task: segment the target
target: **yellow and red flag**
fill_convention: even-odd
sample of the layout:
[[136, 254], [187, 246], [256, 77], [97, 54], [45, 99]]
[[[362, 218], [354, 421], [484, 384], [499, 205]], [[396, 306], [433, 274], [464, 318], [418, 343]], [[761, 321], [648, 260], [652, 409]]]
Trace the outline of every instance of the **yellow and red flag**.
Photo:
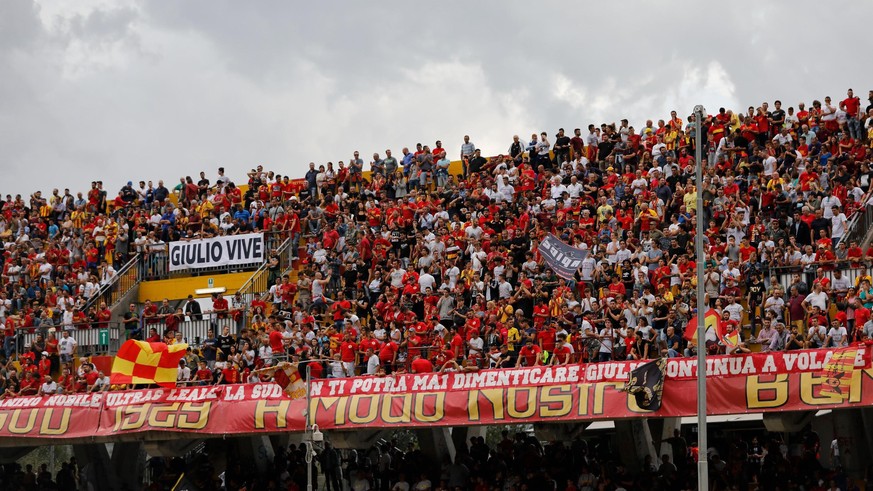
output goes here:
[[[704, 313], [704, 322], [706, 331], [713, 329], [718, 339], [722, 340], [726, 333], [726, 325], [722, 321], [717, 311], [713, 309], [710, 309]], [[684, 338], [696, 346], [697, 342], [697, 315], [693, 315], [689, 320], [684, 333]]]
[[272, 376], [275, 383], [281, 387], [284, 393], [293, 399], [301, 398], [306, 396], [306, 384], [300, 374], [296, 363], [285, 362], [281, 362], [274, 366], [258, 370], [257, 373], [261, 373]]
[[112, 384], [156, 384], [166, 387], [174, 387], [177, 379], [179, 363], [186, 353], [187, 345], [182, 343], [170, 345], [163, 343], [152, 343], [134, 340], [128, 340], [120, 348], [114, 359], [110, 379]]
[[848, 399], [854, 369], [855, 361], [858, 351], [857, 347], [840, 348], [833, 352], [831, 358], [825, 365], [821, 374], [826, 378], [825, 382], [822, 386], [821, 393], [824, 394], [837, 396], [843, 399]]

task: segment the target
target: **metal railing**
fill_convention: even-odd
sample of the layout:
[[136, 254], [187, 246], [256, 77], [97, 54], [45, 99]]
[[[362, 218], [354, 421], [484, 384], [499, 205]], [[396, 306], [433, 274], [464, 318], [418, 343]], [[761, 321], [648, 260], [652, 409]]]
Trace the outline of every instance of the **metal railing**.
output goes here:
[[[140, 259], [138, 266], [138, 277], [139, 281], [164, 279], [176, 277], [183, 277], [207, 274], [222, 274], [237, 271], [245, 271], [255, 269], [265, 263], [260, 261], [244, 264], [228, 265], [176, 271], [169, 271], [169, 253], [167, 244], [153, 246], [139, 255]], [[289, 232], [265, 232], [264, 237], [265, 257], [269, 257], [271, 251], [280, 248], [289, 236]]]
[[141, 254], [136, 254], [118, 271], [112, 281], [105, 285], [101, 286], [97, 293], [90, 297], [84, 306], [83, 310], [87, 311], [90, 307], [97, 306], [102, 301], [111, 309], [121, 298], [137, 285], [140, 280], [137, 266], [140, 262]]
[[66, 328], [59, 326], [50, 326], [46, 325], [26, 328], [19, 328], [16, 333], [16, 352], [21, 353], [31, 349], [38, 336], [42, 335], [44, 340], [48, 338], [48, 334], [53, 334], [60, 340], [63, 331], [67, 331], [76, 342], [78, 347], [76, 352], [77, 356], [113, 354], [117, 352], [121, 345], [126, 339], [122, 326], [117, 322], [95, 323], [79, 324]]
[[[845, 240], [852, 241], [856, 241], [864, 247], [866, 247], [873, 224], [873, 205], [868, 205], [864, 204], [862, 208], [853, 213], [848, 222]], [[865, 204], [867, 198], [865, 195]]]
[[[238, 290], [242, 297], [243, 303], [247, 306], [259, 295], [269, 290], [271, 286], [275, 283], [275, 273], [271, 272], [270, 258], [257, 270], [252, 275]], [[276, 251], [270, 254], [277, 256], [279, 263], [278, 268], [275, 269], [280, 277], [293, 267], [293, 258], [297, 256], [300, 240], [300, 235], [295, 235], [284, 240]], [[248, 318], [248, 307], [246, 307], [246, 318]]]
[[[234, 327], [234, 320], [230, 318], [222, 319], [212, 318], [213, 316], [209, 314], [204, 314], [204, 319], [200, 320], [183, 321], [174, 326], [175, 331], [181, 333], [183, 341], [192, 346], [199, 346], [207, 336], [209, 329], [215, 329], [215, 335], [221, 334], [223, 327], [227, 326], [231, 328], [231, 333], [235, 335], [238, 334]], [[145, 323], [143, 326], [143, 335], [147, 337], [150, 329], [155, 328], [159, 335], [163, 335], [168, 328], [167, 324], [162, 322], [155, 323]]]
[[800, 280], [806, 282], [808, 287], [812, 288], [812, 281], [816, 276], [819, 271], [822, 271], [823, 277], [828, 279], [832, 284], [835, 277], [834, 273], [839, 270], [843, 278], [847, 278], [851, 285], [854, 285], [857, 278], [863, 274], [867, 269], [864, 261], [860, 261], [861, 265], [855, 267], [851, 265], [855, 262], [843, 261], [844, 262], [831, 263], [836, 267], [832, 270], [824, 270], [818, 265], [814, 268], [805, 268], [801, 266], [787, 266], [775, 268], [769, 269], [769, 277], [776, 277], [779, 284], [786, 295], [790, 293], [789, 289], [793, 282], [793, 275], [797, 274], [800, 275]]

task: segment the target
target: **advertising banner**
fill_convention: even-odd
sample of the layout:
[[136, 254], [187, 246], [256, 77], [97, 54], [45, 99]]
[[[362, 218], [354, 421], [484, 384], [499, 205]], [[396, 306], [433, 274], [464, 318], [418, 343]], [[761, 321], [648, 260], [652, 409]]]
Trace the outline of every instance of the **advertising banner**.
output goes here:
[[174, 271], [232, 265], [243, 265], [264, 262], [264, 236], [259, 233], [254, 233], [185, 241], [177, 241], [168, 243], [169, 259], [169, 271]]
[[[696, 415], [696, 360], [672, 359], [665, 364], [661, 405], [656, 411], [639, 407], [636, 397], [624, 390], [630, 371], [644, 363], [622, 362], [449, 373], [408, 374], [393, 376], [314, 380], [311, 384], [311, 413], [321, 430], [351, 430], [363, 428], [449, 426], [607, 420], [642, 417], [683, 417]], [[196, 433], [202, 435], [232, 435], [303, 431], [306, 399], [290, 399], [276, 383], [246, 384], [13, 398], [0, 400], [0, 445], [24, 444], [32, 439], [110, 441], [128, 432], [144, 438], [166, 438], [166, 432]], [[835, 350], [815, 350], [741, 356], [720, 356], [708, 358], [708, 413], [714, 415], [849, 408], [873, 405], [873, 375], [868, 347], [859, 348], [852, 364], [844, 363], [841, 392], [835, 394], [833, 376], [826, 368]]]

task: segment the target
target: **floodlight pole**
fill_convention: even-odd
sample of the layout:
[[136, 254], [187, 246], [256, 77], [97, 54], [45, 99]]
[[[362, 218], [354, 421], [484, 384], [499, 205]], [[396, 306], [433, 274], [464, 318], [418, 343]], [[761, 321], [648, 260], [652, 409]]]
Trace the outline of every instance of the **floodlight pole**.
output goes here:
[[706, 369], [706, 346], [705, 342], [706, 334], [705, 320], [704, 265], [705, 260], [704, 247], [703, 188], [703, 148], [702, 121], [705, 115], [705, 111], [702, 105], [696, 105], [693, 112], [695, 119], [696, 215], [696, 236], [695, 245], [697, 284], [697, 348], [698, 442], [698, 460], [697, 464], [698, 478], [698, 490], [708, 490], [707, 433]]

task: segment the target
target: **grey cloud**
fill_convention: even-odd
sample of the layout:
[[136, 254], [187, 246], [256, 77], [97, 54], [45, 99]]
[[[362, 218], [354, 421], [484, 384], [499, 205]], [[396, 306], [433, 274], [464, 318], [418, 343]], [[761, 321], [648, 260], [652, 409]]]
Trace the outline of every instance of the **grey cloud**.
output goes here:
[[789, 105], [825, 95], [841, 96], [849, 85], [863, 95], [873, 72], [860, 51], [867, 37], [864, 24], [873, 11], [869, 2], [791, 3], [735, 2], [727, 6], [695, 1], [581, 4], [551, 1], [528, 3], [446, 1], [430, 4], [407, 2], [234, 2], [230, 1], [150, 2], [133, 0], [132, 5], [64, 13], [62, 4], [58, 22], [42, 24], [37, 6], [24, 1], [0, 2], [0, 106], [0, 164], [9, 179], [1, 192], [32, 192], [36, 182], [82, 189], [92, 179], [102, 175], [112, 192], [129, 179], [176, 180], [223, 164], [236, 179], [257, 162], [291, 175], [301, 175], [309, 161], [346, 160], [354, 148], [366, 155], [440, 138], [452, 153], [466, 132], [488, 153], [504, 152], [511, 135], [576, 127], [628, 117], [634, 123], [666, 116], [673, 107], [685, 116], [693, 104], [746, 106], [779, 97]]

